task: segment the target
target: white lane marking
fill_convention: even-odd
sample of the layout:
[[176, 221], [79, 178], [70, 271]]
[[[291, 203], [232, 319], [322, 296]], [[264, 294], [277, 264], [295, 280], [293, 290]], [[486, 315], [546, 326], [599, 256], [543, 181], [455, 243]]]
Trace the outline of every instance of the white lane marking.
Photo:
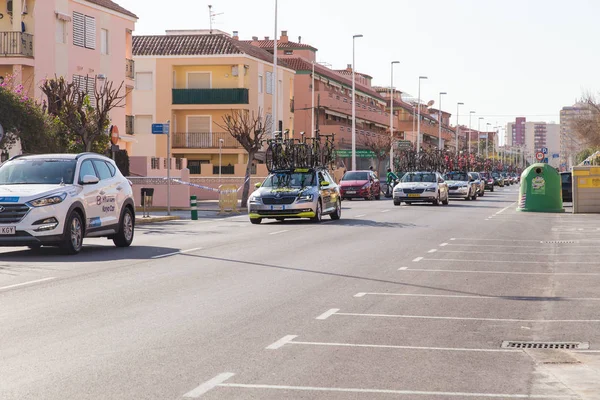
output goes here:
[[422, 257], [418, 257], [412, 260], [414, 262], [418, 262], [422, 260], [424, 258]]
[[367, 214], [359, 214], [361, 215], [356, 215], [355, 218], [360, 218], [365, 216]]
[[[480, 254], [492, 254], [515, 255], [529, 255], [533, 254], [529, 252], [512, 252], [514, 251], [506, 252], [501, 252], [487, 251], [481, 252], [473, 251], [451, 250], [439, 250], [440, 253], [457, 253]], [[571, 253], [549, 254], [537, 253], [536, 256], [548, 256], [552, 257], [559, 256], [584, 256], [580, 253]], [[599, 253], [593, 253], [591, 254], [585, 254], [585, 256], [599, 256]], [[505, 261], [510, 263], [513, 261]]]
[[407, 267], [400, 267], [399, 270], [406, 270], [409, 268]]
[[565, 276], [600, 276], [600, 273], [568, 273], [546, 272], [525, 272], [503, 271], [494, 271], [472, 270], [459, 270], [437, 269], [416, 269], [413, 268], [405, 270], [409, 271], [428, 272], [457, 273], [463, 273], [486, 274], [497, 274], [520, 275], [542, 275]]
[[421, 297], [444, 298], [476, 299], [487, 300], [505, 300], [509, 301], [522, 300], [530, 300], [534, 299], [537, 301], [555, 301], [559, 300], [564, 301], [600, 301], [600, 298], [589, 298], [567, 297], [547, 297], [543, 296], [539, 297], [531, 296], [504, 296], [482, 295], [448, 295], [426, 294], [398, 293], [363, 292], [361, 292], [353, 297], [378, 296], [386, 296], [409, 297]]
[[596, 248], [599, 246], [591, 246], [575, 245], [565, 244], [565, 246], [561, 246], [555, 245], [548, 243], [549, 246], [544, 247], [539, 245], [531, 246], [521, 246], [509, 244], [504, 245], [502, 244], [449, 244], [453, 246], [466, 247], [496, 247], [503, 248], [507, 247], [511, 249], [514, 248], [533, 248], [538, 249], [542, 248], [549, 249], [558, 248], [556, 249], [569, 248]]
[[192, 248], [192, 249], [181, 250], [176, 252], [159, 255], [151, 257], [151, 259], [156, 259], [168, 257], [172, 256], [186, 253], [191, 252], [203, 249], [200, 247], [196, 248]]
[[286, 344], [291, 342], [292, 340], [298, 336], [299, 335], [287, 335], [282, 338], [268, 346], [265, 348], [268, 349], [273, 350], [278, 349], [282, 347]]
[[502, 213], [513, 206], [513, 205], [517, 203], [515, 202], [511, 203], [510, 205], [495, 213], [495, 215], [498, 215]]
[[[549, 261], [516, 261], [494, 260], [472, 259], [442, 259], [426, 258], [425, 261], [439, 261], [462, 262], [471, 262], [494, 263], [501, 263], [508, 264], [506, 263], [515, 264], [545, 264]], [[553, 264], [573, 264], [580, 265], [578, 264], [595, 265], [600, 265], [600, 262], [572, 261], [552, 261]]]
[[324, 387], [298, 386], [255, 384], [224, 383], [218, 385], [219, 387], [234, 388], [259, 389], [298, 391], [336, 392], [355, 393], [384, 394], [431, 396], [458, 397], [501, 398], [534, 399], [569, 399], [574, 400], [578, 398], [570, 395], [542, 395], [485, 393], [453, 392], [420, 391], [406, 390], [378, 389], [352, 388]]
[[494, 239], [474, 238], [454, 238], [450, 240], [456, 240], [477, 241], [491, 241], [512, 242], [533, 242], [540, 243], [540, 240], [528, 239]]
[[518, 322], [541, 323], [575, 323], [579, 322], [586, 323], [598, 323], [600, 320], [595, 320], [591, 319], [587, 320], [563, 320], [541, 319], [508, 319], [488, 318], [466, 317], [433, 316], [416, 315], [394, 314], [363, 313], [341, 313], [339, 312], [334, 315], [343, 316], [372, 317], [390, 318], [413, 319], [438, 320], [453, 320], [476, 321], [499, 322]]
[[386, 210], [382, 210], [381, 213], [385, 213], [391, 211], [388, 209]]
[[444, 242], [446, 243], [442, 243], [438, 246], [443, 247], [444, 247], [448, 245], [448, 243]]
[[[312, 342], [294, 341], [289, 344], [300, 345], [329, 346], [336, 347], [346, 347], [369, 348], [399, 349], [414, 350], [427, 350], [450, 351], [484, 352], [504, 352], [523, 353], [523, 351], [519, 349], [487, 349], [465, 348], [430, 347], [418, 346], [385, 345], [369, 344], [335, 343], [337, 342]], [[295, 337], [297, 336], [289, 335]]]
[[282, 231], [278, 231], [269, 233], [269, 235], [275, 235], [287, 232], [290, 230], [280, 230]]
[[0, 290], [10, 289], [13, 288], [20, 287], [33, 284], [38, 283], [44, 282], [56, 279], [55, 277], [47, 277], [49, 278], [45, 278], [26, 282], [0, 287]]
[[187, 398], [198, 398], [204, 394], [218, 386], [235, 375], [234, 373], [226, 372], [227, 373], [222, 373], [211, 379], [203, 383], [199, 386], [191, 391], [187, 393], [182, 397]]
[[434, 253], [438, 250], [436, 249], [432, 249], [427, 252], [429, 253]]
[[455, 241], [457, 239], [455, 238], [450, 238], [451, 241]]
[[324, 320], [328, 318], [338, 312], [341, 309], [337, 309], [333, 308], [325, 312], [316, 318], [318, 320]]

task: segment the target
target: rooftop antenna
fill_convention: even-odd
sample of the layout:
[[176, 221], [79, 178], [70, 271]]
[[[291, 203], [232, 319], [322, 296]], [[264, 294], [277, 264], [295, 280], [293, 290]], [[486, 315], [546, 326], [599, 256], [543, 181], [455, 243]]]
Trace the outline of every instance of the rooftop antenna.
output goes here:
[[224, 14], [225, 13], [214, 13], [212, 10], [212, 5], [208, 5], [209, 11], [209, 18], [210, 30], [210, 34], [213, 34], [213, 25], [215, 17], [216, 16]]

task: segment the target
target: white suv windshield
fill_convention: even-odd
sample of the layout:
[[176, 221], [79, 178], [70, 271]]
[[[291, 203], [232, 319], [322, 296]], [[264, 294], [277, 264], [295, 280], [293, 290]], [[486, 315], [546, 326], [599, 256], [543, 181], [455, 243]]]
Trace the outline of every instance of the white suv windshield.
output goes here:
[[297, 187], [299, 188], [307, 186], [314, 186], [314, 173], [310, 172], [308, 173], [277, 173], [272, 175], [267, 178], [262, 186], [269, 188], [274, 188]]
[[76, 167], [76, 160], [70, 159], [17, 159], [17, 160], [6, 162], [0, 168], [0, 185], [29, 184], [72, 184]]
[[407, 183], [408, 182], [422, 182], [435, 183], [436, 181], [436, 175], [432, 173], [407, 173], [402, 177], [401, 182]]

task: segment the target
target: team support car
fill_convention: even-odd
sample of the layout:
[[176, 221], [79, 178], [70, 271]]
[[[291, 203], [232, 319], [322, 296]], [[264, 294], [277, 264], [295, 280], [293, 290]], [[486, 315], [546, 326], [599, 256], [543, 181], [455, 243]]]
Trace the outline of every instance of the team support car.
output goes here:
[[262, 220], [270, 218], [282, 221], [287, 218], [309, 218], [314, 222], [320, 222], [324, 215], [329, 215], [334, 221], [341, 218], [341, 200], [339, 187], [326, 169], [320, 168], [309, 168], [307, 169], [295, 169], [274, 171], [261, 183], [256, 184], [256, 189], [250, 196], [247, 204], [250, 221], [254, 224], [260, 224]]
[[479, 196], [480, 197], [484, 196], [485, 192], [485, 182], [481, 176], [478, 172], [469, 172], [469, 176], [474, 179], [474, 183], [476, 184], [478, 197]]
[[473, 178], [468, 173], [460, 171], [453, 171], [445, 174], [444, 177], [449, 189], [449, 197], [454, 198], [463, 198], [466, 200], [477, 200], [478, 195], [477, 192], [477, 186]]
[[31, 155], [14, 157], [0, 166], [0, 246], [28, 246], [33, 249], [42, 246], [59, 246], [65, 253], [75, 254], [81, 251], [84, 237], [106, 237], [112, 240], [117, 247], [129, 247], [133, 241], [135, 222], [135, 209], [131, 184], [120, 172], [113, 160], [95, 153], [83, 153], [81, 154]]
[[365, 171], [350, 171], [346, 172], [340, 181], [339, 185], [340, 187], [340, 193], [342, 200], [346, 199], [361, 198], [368, 200], [374, 199], [379, 200], [381, 196], [381, 189], [379, 180], [372, 171], [367, 170]]
[[409, 172], [403, 176], [393, 190], [393, 203], [397, 206], [404, 202], [409, 205], [415, 202], [429, 202], [435, 205], [439, 205], [441, 203], [445, 205], [449, 204], [449, 199], [448, 186], [439, 173], [435, 172]]
[[490, 190], [488, 191], [494, 192], [494, 186], [496, 185], [496, 181], [491, 174], [486, 172], [481, 172], [480, 175], [484, 181], [485, 183], [485, 190]]

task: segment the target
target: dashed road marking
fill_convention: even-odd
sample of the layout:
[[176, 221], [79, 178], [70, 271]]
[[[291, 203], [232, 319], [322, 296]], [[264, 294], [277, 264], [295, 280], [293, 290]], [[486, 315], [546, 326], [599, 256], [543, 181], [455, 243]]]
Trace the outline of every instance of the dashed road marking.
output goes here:
[[412, 260], [414, 262], [418, 262], [422, 260], [424, 258], [422, 257], [418, 257]]
[[409, 268], [407, 267], [400, 267], [399, 270], [406, 270]]
[[[549, 261], [519, 261], [492, 260], [474, 259], [444, 259], [426, 258], [420, 257], [420, 259], [427, 261], [455, 262], [459, 262], [463, 263], [468, 262], [495, 263], [508, 264], [547, 264]], [[600, 265], [600, 262], [578, 261], [552, 261], [553, 264], [574, 264], [578, 265], [582, 264], [591, 265]], [[481, 254], [487, 254], [486, 252]]]
[[341, 309], [335, 309], [335, 308], [327, 311], [320, 315], [315, 319], [320, 320], [324, 320], [328, 318], [338, 312]]
[[359, 298], [367, 296], [380, 296], [403, 297], [419, 297], [442, 298], [472, 299], [485, 300], [501, 300], [516, 301], [520, 300], [529, 301], [533, 300], [538, 301], [555, 301], [559, 300], [564, 301], [600, 301], [600, 298], [568, 297], [549, 297], [541, 296], [543, 297], [527, 296], [505, 296], [483, 295], [453, 295], [431, 294], [400, 293], [378, 292], [360, 292], [353, 296]]
[[286, 344], [292, 341], [293, 339], [297, 337], [297, 335], [287, 335], [277, 341], [266, 347], [266, 349], [273, 350], [278, 349], [282, 347]]
[[355, 218], [360, 218], [365, 216], [367, 214], [358, 214], [360, 215], [356, 215]]
[[226, 373], [222, 373], [211, 379], [203, 383], [199, 386], [188, 393], [184, 394], [183, 398], [198, 398], [209, 391], [220, 385], [227, 380], [234, 376], [236, 374], [227, 372]]
[[407, 271], [429, 272], [452, 273], [463, 273], [486, 274], [496, 274], [519, 275], [541, 275], [564, 276], [600, 276], [600, 273], [569, 273], [547, 272], [526, 272], [504, 271], [495, 271], [473, 270], [460, 270], [438, 269], [404, 269]]
[[600, 319], [594, 320], [595, 319], [579, 320], [565, 320], [543, 319], [511, 319], [491, 318], [469, 317], [438, 316], [415, 315], [395, 314], [364, 313], [346, 313], [336, 312], [335, 315], [338, 316], [372, 317], [381, 318], [415, 319], [434, 320], [448, 320], [471, 321], [502, 322], [518, 322], [541, 323], [596, 323], [600, 322]]
[[278, 231], [269, 233], [269, 235], [275, 235], [287, 232], [290, 230], [280, 230], [282, 231]]
[[427, 252], [429, 253], [434, 253], [438, 250], [436, 249], [432, 249]]
[[381, 213], [385, 213], [391, 211], [388, 209], [386, 210], [382, 210]]
[[46, 277], [48, 278], [44, 278], [36, 280], [20, 283], [6, 286], [0, 287], [0, 290], [2, 290], [20, 287], [48, 281], [56, 279], [55, 277]]

